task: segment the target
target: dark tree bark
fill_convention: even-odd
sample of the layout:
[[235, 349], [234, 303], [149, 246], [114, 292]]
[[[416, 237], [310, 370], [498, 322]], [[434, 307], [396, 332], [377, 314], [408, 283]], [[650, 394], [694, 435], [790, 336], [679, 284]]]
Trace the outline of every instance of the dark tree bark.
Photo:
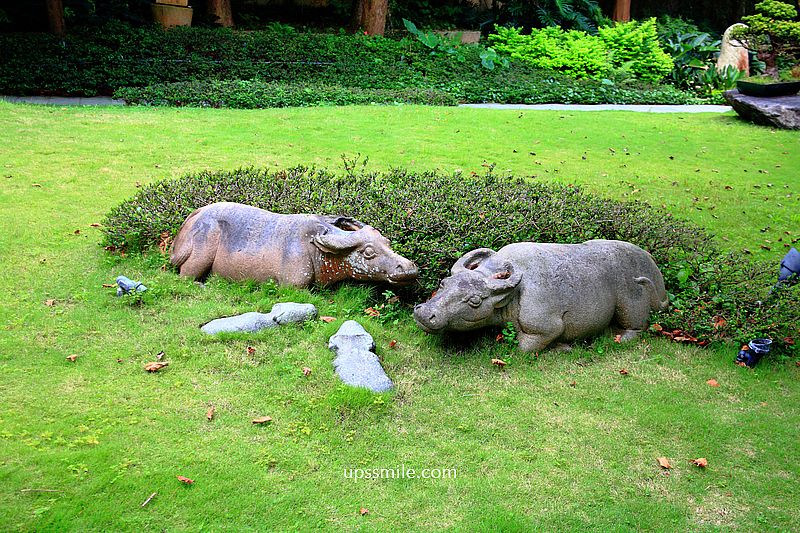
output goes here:
[[356, 31], [361, 30], [366, 32], [370, 35], [384, 35], [387, 17], [389, 8], [388, 4], [388, 0], [354, 0], [353, 5], [353, 14], [351, 20], [351, 30]]
[[233, 27], [233, 21], [231, 5], [230, 0], [208, 0], [207, 6], [209, 15], [217, 18], [217, 23], [224, 27]]
[[612, 18], [615, 21], [622, 22], [626, 22], [631, 20], [631, 16], [630, 12], [631, 6], [631, 0], [616, 0]]
[[65, 32], [65, 28], [63, 4], [63, 0], [46, 0], [47, 15], [48, 21], [49, 31], [58, 36], [63, 36]]

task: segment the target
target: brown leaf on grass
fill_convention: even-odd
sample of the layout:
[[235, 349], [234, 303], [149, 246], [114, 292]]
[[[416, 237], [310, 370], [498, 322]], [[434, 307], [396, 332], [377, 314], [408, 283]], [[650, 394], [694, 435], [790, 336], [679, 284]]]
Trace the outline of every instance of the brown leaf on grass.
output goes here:
[[361, 507], [359, 511], [360, 515], [363, 516], [369, 514], [369, 510], [366, 508], [365, 507]]
[[577, 384], [576, 381], [573, 380], [569, 385], [569, 386], [575, 388]]
[[215, 408], [212, 404], [206, 413], [206, 417], [208, 421], [212, 421], [214, 417], [215, 413]]
[[38, 188], [42, 187], [42, 185], [38, 183], [34, 183], [30, 186], [35, 187], [40, 187]]
[[707, 380], [707, 384], [712, 387], [719, 387], [720, 385], [714, 378]]
[[718, 329], [722, 328], [726, 326], [727, 322], [722, 316], [717, 315], [713, 317], [713, 327], [714, 329]]
[[114, 288], [118, 286], [115, 284], [102, 284], [102, 287], [105, 288]]
[[91, 223], [89, 226], [94, 228], [101, 227], [101, 224], [97, 223]]
[[264, 417], [259, 417], [252, 420], [252, 423], [258, 425], [268, 424], [272, 422], [272, 417], [268, 416], [262, 416]]
[[71, 362], [75, 362], [78, 356], [77, 354], [72, 354], [68, 356], [65, 359]]
[[56, 300], [54, 299], [47, 299], [43, 304], [49, 307], [53, 307], [56, 303]]
[[181, 482], [185, 484], [193, 484], [194, 482], [195, 481], [191, 479], [180, 475], [177, 475], [176, 478]]
[[663, 327], [660, 324], [656, 323], [651, 326], [651, 327], [654, 331], [659, 332], [663, 331]]
[[394, 339], [390, 341], [389, 345], [388, 345], [390, 349], [394, 349], [395, 348], [397, 344], [397, 340]]
[[692, 459], [691, 463], [698, 467], [703, 468], [707, 467], [708, 463], [707, 459], [705, 458], [698, 458], [693, 460]]
[[794, 345], [795, 343], [794, 339], [791, 337], [785, 337], [782, 339], [785, 344], [790, 345]]
[[255, 354], [256, 350], [255, 348], [251, 346], [247, 346], [247, 353], [248, 355], [252, 355]]
[[302, 370], [303, 375], [307, 377], [308, 376], [312, 373], [312, 369], [309, 367], [303, 367]]
[[159, 371], [170, 364], [166, 362], [151, 362], [146, 364], [144, 368], [148, 372], [154, 373]]
[[502, 333], [501, 333], [496, 336], [495, 341], [498, 342], [498, 343], [503, 341], [504, 339], [504, 337]]
[[491, 359], [491, 363], [501, 369], [503, 369], [507, 364], [504, 360], [496, 358]]
[[657, 461], [660, 466], [665, 469], [671, 469], [672, 467], [667, 458], [665, 457], [659, 457], [658, 456]]
[[366, 314], [371, 317], [376, 317], [380, 316], [380, 311], [379, 311], [373, 307], [370, 307], [364, 310], [365, 314]]
[[619, 343], [623, 342], [622, 341], [622, 335], [618, 334], [619, 335], [615, 335], [614, 340], [614, 342]]
[[336, 318], [331, 316], [321, 316], [320, 318], [323, 322], [330, 323], [336, 320]]
[[76, 235], [80, 235], [81, 233], [80, 229], [75, 229], [73, 233]]
[[629, 371], [627, 369], [623, 368], [619, 370], [619, 374], [625, 376], [629, 375]]

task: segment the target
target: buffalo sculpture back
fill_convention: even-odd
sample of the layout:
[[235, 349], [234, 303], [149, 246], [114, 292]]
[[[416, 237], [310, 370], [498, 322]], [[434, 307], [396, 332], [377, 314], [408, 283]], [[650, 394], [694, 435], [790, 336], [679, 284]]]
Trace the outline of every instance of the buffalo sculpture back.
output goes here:
[[202, 280], [212, 273], [234, 280], [249, 279], [259, 281], [274, 280], [281, 284], [307, 288], [315, 283], [325, 285], [348, 279], [405, 284], [416, 280], [418, 272], [414, 263], [391, 250], [388, 240], [372, 227], [351, 218], [309, 214], [284, 215], [238, 203], [220, 202], [201, 207], [189, 215], [178, 232], [172, 247], [170, 261], [179, 268], [180, 275]]

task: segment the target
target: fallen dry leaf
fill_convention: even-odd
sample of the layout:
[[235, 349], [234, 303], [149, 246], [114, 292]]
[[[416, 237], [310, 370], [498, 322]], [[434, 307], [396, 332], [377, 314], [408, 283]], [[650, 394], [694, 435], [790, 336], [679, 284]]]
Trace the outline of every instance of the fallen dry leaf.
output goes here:
[[394, 340], [394, 339], [390, 341], [389, 345], [388, 345], [390, 349], [394, 349], [395, 348], [397, 344], [397, 340]]
[[179, 475], [177, 476], [176, 476], [179, 481], [186, 484], [193, 484], [194, 482], [194, 480], [188, 478], [180, 475]]
[[724, 327], [727, 323], [727, 321], [721, 316], [718, 315], [713, 317], [713, 325], [714, 329], [719, 329]]
[[309, 367], [303, 367], [302, 370], [303, 375], [307, 377], [308, 376], [312, 373], [312, 369]]
[[254, 424], [268, 424], [272, 422], [272, 417], [268, 416], [263, 416], [265, 417], [261, 417], [253, 419], [252, 422]]
[[102, 287], [105, 288], [113, 288], [117, 287], [117, 284], [102, 284]]
[[252, 355], [255, 354], [256, 350], [254, 347], [248, 345], [247, 350], [248, 355]]
[[96, 228], [101, 226], [101, 224], [97, 223], [92, 223], [91, 222], [90, 227], [92, 227]]
[[215, 408], [212, 404], [208, 410], [206, 414], [206, 417], [208, 421], [212, 421], [214, 417], [215, 413]]
[[72, 354], [66, 357], [66, 358], [68, 361], [75, 362], [78, 356], [77, 354]]
[[145, 365], [145, 370], [152, 373], [157, 372], [170, 364], [166, 362], [150, 362]]
[[577, 384], [576, 381], [572, 381], [569, 385], [571, 387], [576, 387]]
[[55, 305], [56, 301], [55, 299], [49, 299], [44, 302], [44, 303], [46, 306], [51, 307]]
[[373, 307], [370, 307], [364, 310], [365, 314], [366, 314], [371, 317], [376, 317], [380, 316], [380, 311], [379, 311]]
[[671, 469], [672, 467], [667, 458], [665, 457], [658, 457], [657, 459], [658, 463], [662, 468], [667, 469]]
[[622, 341], [622, 335], [618, 335], [620, 334], [614, 336], [614, 342], [619, 343], [623, 342]]
[[367, 508], [361, 507], [363, 508], [360, 508], [359, 512], [361, 516], [365, 516], [365, 515], [369, 514], [369, 510]]
[[76, 235], [80, 235], [81, 233], [80, 229], [75, 229], [73, 233]]
[[705, 468], [708, 464], [708, 462], [706, 458], [699, 458], [692, 460], [691, 463], [698, 467]]
[[330, 323], [336, 320], [336, 318], [331, 316], [321, 316], [320, 318], [323, 322]]
[[709, 386], [714, 387], [718, 387], [720, 386], [718, 382], [714, 379], [712, 379], [714, 378], [710, 379], [706, 382]]
[[38, 183], [34, 183], [33, 182], [32, 187], [42, 187], [42, 185]]
[[626, 368], [623, 368], [619, 370], [619, 373], [624, 376], [630, 375]]
[[493, 358], [491, 361], [492, 364], [502, 369], [508, 364], [503, 360], [497, 358]]
[[502, 333], [501, 333], [496, 336], [495, 341], [498, 342], [498, 343], [503, 341], [504, 339], [504, 337]]

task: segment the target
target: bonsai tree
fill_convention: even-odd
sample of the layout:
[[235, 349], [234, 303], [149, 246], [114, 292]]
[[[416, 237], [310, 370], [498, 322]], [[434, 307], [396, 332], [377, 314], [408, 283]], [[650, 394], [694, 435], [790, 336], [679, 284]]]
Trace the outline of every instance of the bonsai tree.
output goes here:
[[742, 21], [748, 26], [737, 28], [732, 34], [750, 50], [757, 54], [758, 58], [764, 62], [766, 66], [765, 74], [778, 79], [778, 58], [787, 57], [800, 49], [800, 21], [797, 20], [798, 12], [794, 6], [779, 0], [764, 0], [755, 5], [756, 14], [743, 17]]

